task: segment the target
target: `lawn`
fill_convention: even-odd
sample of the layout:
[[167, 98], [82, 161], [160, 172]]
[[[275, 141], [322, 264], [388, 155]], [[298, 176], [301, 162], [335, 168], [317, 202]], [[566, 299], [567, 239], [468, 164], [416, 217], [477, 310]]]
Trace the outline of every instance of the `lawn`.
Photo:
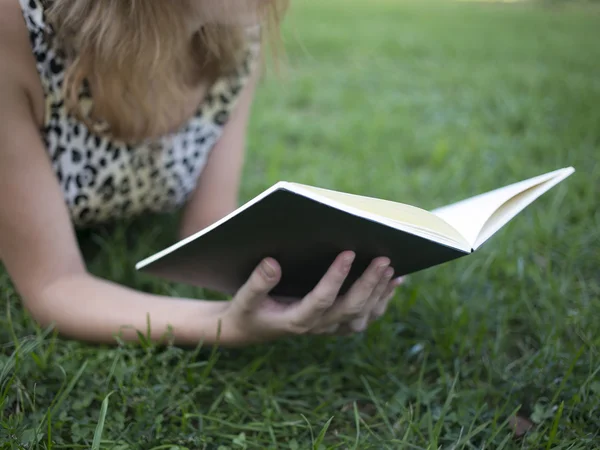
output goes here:
[[[571, 164], [578, 172], [535, 203], [484, 246], [478, 254], [416, 274], [398, 294], [386, 316], [364, 334], [348, 338], [302, 338], [241, 350], [159, 348], [146, 344], [101, 347], [69, 342], [36, 327], [24, 312], [6, 274], [0, 270], [0, 294], [4, 310], [0, 318], [0, 448], [79, 449], [235, 449], [600, 449], [600, 78], [600, 8], [591, 6], [550, 7], [516, 3], [411, 3], [395, 0], [303, 0], [295, 2], [285, 25], [286, 62], [279, 76], [269, 75], [258, 92], [251, 124], [242, 197], [245, 201], [281, 178], [385, 198], [430, 208]], [[157, 217], [80, 236], [93, 273], [151, 292], [201, 295], [188, 287], [168, 284], [134, 272], [135, 262], [172, 242], [175, 218]], [[529, 433], [513, 432], [514, 418]]]

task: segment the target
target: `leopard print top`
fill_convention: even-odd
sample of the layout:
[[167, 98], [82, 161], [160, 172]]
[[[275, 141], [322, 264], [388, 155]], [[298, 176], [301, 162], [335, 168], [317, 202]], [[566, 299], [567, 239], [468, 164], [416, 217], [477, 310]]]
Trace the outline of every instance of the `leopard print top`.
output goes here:
[[[168, 212], [180, 207], [191, 194], [206, 163], [209, 153], [219, 138], [231, 112], [249, 75], [258, 50], [257, 46], [250, 46], [244, 64], [234, 73], [217, 81], [211, 88], [195, 114], [179, 131], [150, 144], [133, 146], [113, 141], [95, 134], [82, 123], [67, 113], [63, 94], [64, 64], [60, 50], [49, 37], [52, 31], [46, 22], [42, 0], [19, 0], [22, 8], [45, 97], [45, 123], [40, 131], [75, 226], [83, 227], [147, 212]], [[92, 102], [89, 96], [82, 101]]]

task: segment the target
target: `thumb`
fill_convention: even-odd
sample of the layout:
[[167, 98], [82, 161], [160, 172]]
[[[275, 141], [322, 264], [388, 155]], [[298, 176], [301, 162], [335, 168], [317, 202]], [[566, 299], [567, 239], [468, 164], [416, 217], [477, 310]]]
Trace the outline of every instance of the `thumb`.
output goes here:
[[281, 276], [281, 269], [278, 263], [273, 258], [265, 258], [254, 270], [247, 281], [238, 292], [238, 301], [240, 301], [242, 307], [250, 309], [256, 307], [269, 293], [277, 284], [280, 280]]

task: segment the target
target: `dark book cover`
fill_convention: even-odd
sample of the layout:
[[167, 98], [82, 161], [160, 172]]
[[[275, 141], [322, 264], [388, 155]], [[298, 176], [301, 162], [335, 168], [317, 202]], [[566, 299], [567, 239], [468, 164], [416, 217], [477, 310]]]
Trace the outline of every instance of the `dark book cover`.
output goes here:
[[184, 245], [143, 266], [141, 270], [162, 278], [233, 295], [245, 282], [263, 258], [272, 257], [282, 266], [282, 279], [271, 295], [302, 298], [313, 289], [339, 254], [349, 249], [356, 253], [356, 260], [342, 290], [342, 294], [358, 279], [374, 258], [382, 256], [390, 257], [396, 276], [406, 275], [462, 257], [467, 253], [324, 204], [284, 188], [280, 188]]

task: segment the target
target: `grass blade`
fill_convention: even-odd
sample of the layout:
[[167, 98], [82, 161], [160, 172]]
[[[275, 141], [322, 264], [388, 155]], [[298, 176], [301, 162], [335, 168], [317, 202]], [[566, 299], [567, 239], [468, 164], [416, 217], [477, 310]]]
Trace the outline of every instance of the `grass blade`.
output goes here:
[[546, 447], [547, 450], [550, 450], [555, 440], [558, 429], [559, 422], [562, 415], [563, 410], [564, 406], [564, 402], [561, 402], [553, 421], [552, 428], [551, 428], [548, 440]]
[[332, 422], [334, 417], [331, 417], [326, 423], [317, 437], [313, 444], [313, 450], [318, 450], [326, 435], [328, 429]]
[[109, 399], [113, 392], [110, 392], [104, 399], [101, 406], [101, 409], [98, 423], [95, 430], [92, 446], [92, 450], [100, 450], [100, 444], [103, 431], [104, 430], [105, 420], [107, 414]]

